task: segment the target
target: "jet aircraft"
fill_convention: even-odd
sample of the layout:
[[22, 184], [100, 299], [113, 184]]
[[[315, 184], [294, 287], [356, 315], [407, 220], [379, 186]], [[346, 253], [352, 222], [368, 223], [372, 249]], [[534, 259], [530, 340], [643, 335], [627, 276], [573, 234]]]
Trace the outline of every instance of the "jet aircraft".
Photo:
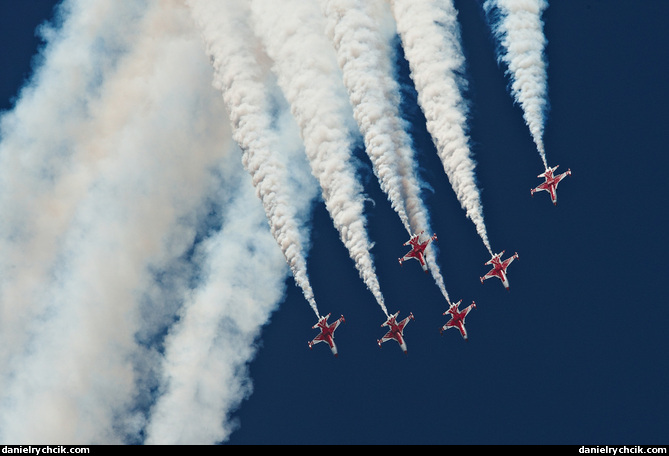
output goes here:
[[321, 342], [325, 342], [329, 345], [331, 350], [336, 358], [338, 355], [337, 348], [334, 341], [334, 332], [340, 324], [345, 322], [343, 315], [337, 320], [329, 325], [327, 321], [332, 313], [330, 313], [326, 316], [321, 316], [316, 324], [311, 329], [320, 329], [321, 333], [316, 336], [313, 340], [308, 342], [309, 349], [312, 349], [314, 344]]
[[445, 313], [444, 311], [443, 315], [451, 314], [451, 318], [444, 326], [440, 328], [440, 333], [442, 336], [444, 331], [452, 327], [458, 328], [462, 336], [466, 340], [468, 340], [467, 332], [465, 328], [465, 318], [472, 308], [477, 308], [474, 301], [467, 307], [461, 311], [459, 310], [459, 306], [462, 301], [462, 299], [456, 303], [451, 303], [449, 308]]
[[396, 320], [399, 312], [398, 311], [387, 319], [380, 327], [384, 327], [388, 326], [390, 328], [386, 334], [381, 339], [377, 340], [379, 347], [386, 341], [393, 339], [397, 342], [404, 353], [407, 354], [407, 348], [406, 343], [403, 337], [403, 332], [404, 328], [410, 319], [414, 321], [414, 317], [412, 313], [398, 324]]
[[509, 284], [506, 271], [509, 265], [513, 260], [518, 258], [517, 252], [512, 256], [503, 261], [502, 262], [501, 258], [505, 251], [504, 250], [498, 254], [493, 254], [492, 259], [485, 263], [485, 265], [492, 265], [493, 269], [489, 271], [486, 275], [480, 278], [481, 283], [483, 284], [484, 280], [495, 277], [499, 278], [506, 289], [509, 290]]
[[421, 243], [420, 237], [425, 231], [421, 231], [420, 233], [412, 235], [410, 239], [402, 245], [406, 246], [411, 245], [412, 250], [403, 257], [398, 259], [401, 266], [405, 260], [410, 259], [415, 259], [419, 261], [423, 270], [427, 273], [428, 271], [424, 255], [425, 250], [432, 240], [437, 240], [436, 234], [429, 238], [425, 241]]
[[552, 201], [555, 206], [557, 205], [557, 195], [556, 193], [559, 182], [563, 179], [568, 175], [572, 175], [571, 174], [570, 168], [564, 173], [554, 176], [555, 171], [559, 165], [553, 167], [548, 167], [544, 172], [536, 177], [542, 178], [542, 177], [546, 180], [535, 188], [531, 190], [531, 195], [533, 196], [535, 192], [544, 190], [549, 192]]

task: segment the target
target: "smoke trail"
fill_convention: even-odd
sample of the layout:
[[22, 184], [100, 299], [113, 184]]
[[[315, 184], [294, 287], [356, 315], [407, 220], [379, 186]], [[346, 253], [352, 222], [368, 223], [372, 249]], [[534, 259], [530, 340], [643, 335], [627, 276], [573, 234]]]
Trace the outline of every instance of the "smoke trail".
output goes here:
[[326, 207], [365, 284], [372, 293], [385, 314], [388, 315], [369, 251], [371, 247], [365, 228], [362, 190], [351, 164], [348, 114], [350, 108], [332, 47], [323, 33], [324, 28], [323, 19], [317, 5], [297, 0], [291, 0], [281, 3], [270, 0], [258, 0], [251, 3], [256, 35], [260, 36], [273, 65], [279, 84], [291, 106], [291, 110], [300, 128], [305, 147], [314, 175], [320, 183]]
[[393, 133], [402, 128], [396, 107], [399, 101], [397, 91], [391, 76], [390, 60], [387, 58], [389, 50], [384, 45], [380, 32], [366, 10], [369, 5], [353, 0], [322, 0], [321, 5], [327, 20], [327, 32], [334, 44], [343, 78], [353, 109], [354, 117], [363, 135], [366, 151], [370, 158], [376, 175], [382, 189], [387, 195], [392, 207], [398, 214], [405, 228], [410, 231], [409, 222], [401, 192], [401, 177], [398, 172], [394, 150]]
[[245, 180], [237, 191], [230, 186], [222, 191], [236, 193], [224, 214], [224, 224], [221, 232], [200, 246], [198, 256], [203, 256], [203, 283], [186, 301], [180, 313], [180, 321], [171, 328], [165, 343], [165, 359], [161, 384], [162, 394], [152, 408], [150, 422], [146, 430], [148, 444], [212, 444], [226, 440], [235, 428], [235, 423], [226, 420], [228, 413], [253, 391], [245, 365], [255, 352], [254, 343], [263, 325], [282, 298], [287, 269], [285, 259], [268, 231], [266, 218], [250, 183]]
[[[231, 141], [222, 97], [211, 87], [213, 73], [186, 8], [177, 1], [149, 2], [131, 14], [114, 0], [69, 3], [72, 9], [44, 55], [45, 69], [30, 96], [19, 98], [12, 123], [3, 123], [3, 152], [23, 156], [24, 175], [32, 176], [36, 188], [62, 188], [54, 197], [69, 196], [74, 207], [67, 222], [32, 224], [33, 219], [57, 217], [48, 211], [56, 203], [45, 200], [22, 218], [35, 229], [30, 237], [18, 239], [33, 252], [44, 239], [57, 239], [51, 276], [39, 275], [41, 293], [16, 297], [17, 303], [3, 302], [3, 331], [26, 332], [23, 344], [1, 347], [9, 362], [0, 364], [0, 441], [7, 443], [141, 443], [147, 405], [155, 394], [155, 373], [160, 369], [161, 335], [184, 297], [199, 294], [189, 288], [199, 280], [197, 263], [215, 257], [229, 264], [231, 277], [237, 272], [267, 284], [267, 288], [245, 283], [229, 287], [238, 298], [213, 318], [207, 319], [203, 334], [215, 333], [214, 341], [202, 339], [196, 350], [204, 366], [210, 354], [219, 370], [204, 370], [204, 381], [216, 386], [204, 405], [190, 400], [177, 409], [163, 410], [167, 420], [184, 413], [185, 405], [218, 410], [216, 415], [192, 413], [201, 428], [219, 427], [228, 410], [248, 393], [248, 378], [243, 366], [253, 356], [252, 339], [278, 302], [287, 270], [284, 259], [270, 234], [258, 200], [249, 190], [248, 176], [227, 146]], [[118, 33], [127, 27], [133, 46], [122, 53], [112, 67], [105, 67], [95, 86], [94, 101], [82, 116], [84, 131], [65, 129], [61, 141], [79, 151], [95, 143], [96, 161], [70, 164], [86, 178], [68, 188], [69, 173], [43, 173], [40, 154], [48, 154], [50, 128], [24, 130], [43, 112], [58, 112], [59, 103], [49, 96], [65, 83], [62, 74], [82, 82], [88, 68], [58, 56], [61, 41], [84, 46], [91, 40], [104, 55], [110, 51], [97, 34], [107, 27], [79, 28], [81, 18], [108, 25]], [[228, 239], [238, 251], [232, 262], [225, 251], [193, 248], [199, 231], [209, 232], [215, 228], [201, 225], [210, 210], [204, 203], [221, 178], [227, 183], [215, 199], [238, 197], [244, 211], [231, 219], [241, 237]], [[17, 329], [5, 324], [5, 306], [37, 303], [40, 299], [46, 302]], [[171, 361], [182, 347], [168, 344], [170, 375], [181, 366]], [[246, 305], [243, 289], [258, 292], [258, 306]], [[31, 277], [32, 267], [18, 263], [16, 277]], [[4, 139], [17, 137], [33, 147], [24, 151]], [[3, 186], [19, 197], [20, 182], [4, 181]], [[50, 122], [70, 125], [70, 117], [51, 115]], [[209, 276], [205, 283], [229, 283], [226, 276]], [[247, 177], [243, 189], [237, 191], [239, 174]], [[77, 101], [75, 90], [61, 93]], [[235, 352], [227, 356], [220, 347], [228, 347]], [[4, 242], [9, 246], [14, 239], [8, 236]], [[94, 13], [109, 12], [100, 19]], [[54, 229], [60, 235], [42, 233]]]
[[492, 254], [483, 218], [479, 193], [475, 180], [474, 169], [475, 165], [470, 155], [466, 126], [467, 107], [460, 92], [460, 84], [465, 83], [460, 76], [463, 70], [464, 58], [461, 49], [457, 13], [451, 1], [436, 2], [432, 0], [391, 0], [391, 5], [406, 57], [410, 65], [412, 79], [418, 94], [418, 101], [426, 118], [428, 130], [432, 137], [448, 178], [462, 207], [473, 222], [488, 251]]
[[[548, 168], [543, 140], [545, 113], [547, 106], [547, 78], [546, 63], [543, 56], [546, 43], [541, 16], [549, 3], [545, 0], [486, 0], [483, 6], [489, 16], [494, 35], [499, 41], [504, 51], [499, 53], [498, 59], [507, 65], [507, 73], [511, 78], [511, 90], [515, 100], [522, 107], [524, 119], [529, 129], [545, 167]], [[495, 14], [496, 9], [499, 13]]]
[[203, 1], [193, 0], [188, 2], [197, 23], [202, 31], [208, 54], [211, 58], [215, 71], [214, 84], [223, 94], [233, 128], [233, 137], [243, 149], [243, 165], [252, 177], [258, 195], [261, 199], [274, 237], [279, 245], [290, 267], [297, 285], [301, 288], [306, 299], [318, 318], [320, 317], [312, 288], [309, 282], [294, 198], [288, 193], [289, 183], [287, 164], [276, 155], [282, 145], [272, 128], [266, 91], [254, 52], [254, 42], [248, 39], [252, 34], [246, 23], [250, 11], [237, 1]]
[[109, 140], [114, 118], [112, 109], [108, 118], [91, 121], [91, 114], [97, 110], [104, 73], [112, 72], [136, 35], [138, 19], [146, 7], [140, 2], [118, 4], [111, 0], [82, 1], [68, 0], [58, 7], [56, 17], [63, 25], [44, 25], [38, 30], [48, 44], [41, 52], [42, 62], [27, 85], [20, 92], [15, 107], [0, 118], [0, 252], [0, 365], [5, 366], [17, 348], [24, 345], [29, 334], [25, 329], [30, 321], [44, 312], [48, 299], [44, 285], [52, 277], [63, 235], [69, 227], [78, 203], [96, 175], [98, 166], [110, 149], [102, 146]]
[[[365, 146], [380, 184], [409, 235], [423, 231], [430, 232], [427, 211], [420, 197], [420, 186], [417, 181], [413, 149], [403, 121], [400, 116], [398, 106], [400, 101], [398, 84], [394, 78], [391, 59], [392, 50], [387, 36], [381, 30], [380, 18], [384, 4], [380, 1], [338, 0], [321, 0], [321, 6], [327, 21], [327, 34], [333, 42], [337, 55], [338, 61], [353, 109], [354, 117], [363, 136]], [[430, 261], [430, 270], [444, 296], [448, 299], [442, 275], [435, 261]]]

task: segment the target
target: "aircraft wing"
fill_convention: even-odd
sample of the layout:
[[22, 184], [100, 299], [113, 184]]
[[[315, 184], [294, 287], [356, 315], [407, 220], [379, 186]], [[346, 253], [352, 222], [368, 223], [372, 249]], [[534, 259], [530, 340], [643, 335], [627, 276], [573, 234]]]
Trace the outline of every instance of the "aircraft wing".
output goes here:
[[451, 316], [451, 319], [444, 325], [447, 327], [455, 327], [457, 326], [457, 322], [456, 319]]
[[402, 259], [404, 261], [410, 259], [417, 259], [417, 257], [413, 250], [404, 255], [406, 256], [404, 256]]
[[538, 185], [538, 186], [534, 188], [534, 192], [543, 191], [549, 191], [549, 187], [545, 182]]
[[515, 258], [516, 257], [512, 256], [502, 262], [502, 266], [505, 270], [509, 265]]
[[473, 303], [468, 306], [468, 307], [464, 309], [463, 314], [463, 321], [464, 319], [472, 309], [476, 307], [475, 302], [471, 302]]
[[555, 182], [555, 187], [557, 188], [558, 183], [566, 177], [566, 176], [571, 174], [571, 171], [569, 170], [557, 176], [557, 178]]
[[484, 280], [495, 277], [499, 277], [499, 275], [494, 268], [487, 273], [483, 276], [483, 280]]
[[334, 321], [330, 327], [333, 329], [333, 333], [335, 329], [336, 330], [341, 323], [342, 322], [342, 318], [338, 318], [335, 322]]
[[393, 332], [389, 331], [380, 339], [381, 343], [382, 343], [389, 340], [393, 340], [392, 333]]
[[327, 340], [322, 332], [316, 336], [313, 340], [312, 342], [323, 341], [327, 341]]
[[413, 318], [412, 314], [411, 314], [404, 319], [398, 324], [398, 329], [399, 327], [400, 332], [403, 331], [404, 327], [405, 327], [409, 320]]

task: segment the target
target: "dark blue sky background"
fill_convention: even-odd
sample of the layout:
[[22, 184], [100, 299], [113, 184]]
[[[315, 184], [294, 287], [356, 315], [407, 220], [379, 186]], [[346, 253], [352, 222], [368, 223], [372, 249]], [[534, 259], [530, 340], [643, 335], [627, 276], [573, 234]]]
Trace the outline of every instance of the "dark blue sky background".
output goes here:
[[[509, 266], [510, 293], [495, 279], [481, 285], [478, 278], [486, 272], [487, 251], [454, 196], [409, 88], [402, 108], [410, 120], [422, 176], [432, 189], [424, 194], [438, 238], [439, 262], [451, 300], [478, 303], [467, 319], [468, 343], [454, 330], [438, 335], [447, 305], [433, 281], [414, 261], [400, 267], [396, 259], [405, 253], [406, 233], [365, 163], [366, 191], [375, 204], [368, 205], [368, 226], [377, 272], [389, 311], [416, 315], [405, 331], [409, 352], [405, 357], [393, 341], [377, 347], [384, 315], [358, 276], [322, 204], [314, 209], [309, 271], [321, 313], [344, 314], [347, 322], [335, 332], [340, 355], [336, 360], [322, 343], [310, 351], [305, 343], [317, 334], [313, 313], [290, 277], [286, 298], [263, 332], [258, 355], [249, 367], [255, 391], [233, 415], [240, 425], [228, 443], [240, 444], [666, 444], [669, 431], [668, 301], [665, 294], [668, 268], [666, 262], [668, 134], [669, 1], [657, 0], [627, 1], [593, 0], [554, 0], [544, 14], [550, 107], [546, 123], [545, 140], [548, 163], [574, 173], [560, 184], [556, 208], [545, 192], [529, 197], [543, 167], [518, 107], [513, 104], [479, 2], [457, 0], [470, 89], [470, 135], [488, 234], [494, 251], [518, 252], [520, 259]], [[0, 0], [1, 109], [7, 109], [29, 71], [36, 47], [35, 26], [51, 15], [52, 0]], [[409, 84], [406, 62], [398, 61], [402, 78]]]

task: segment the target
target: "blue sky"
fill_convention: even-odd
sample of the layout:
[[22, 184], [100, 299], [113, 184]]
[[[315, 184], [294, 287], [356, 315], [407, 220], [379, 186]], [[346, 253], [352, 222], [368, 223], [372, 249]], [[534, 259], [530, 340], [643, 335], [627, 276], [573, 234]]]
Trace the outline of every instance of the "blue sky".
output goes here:
[[[340, 356], [336, 360], [322, 343], [309, 350], [306, 342], [315, 336], [313, 313], [289, 277], [285, 299], [262, 332], [257, 355], [248, 367], [254, 391], [232, 415], [240, 427], [231, 434], [228, 444], [666, 444], [669, 416], [667, 338], [668, 306], [664, 292], [667, 212], [663, 188], [668, 138], [666, 25], [669, 3], [658, 1], [553, 1], [544, 14], [550, 107], [544, 136], [549, 164], [574, 173], [560, 184], [556, 208], [545, 192], [529, 197], [543, 168], [518, 106], [514, 105], [479, 3], [459, 0], [457, 6], [467, 64], [470, 138], [489, 239], [494, 251], [518, 252], [520, 258], [509, 267], [510, 292], [495, 279], [481, 285], [478, 278], [486, 272], [487, 251], [454, 196], [410, 91], [402, 106], [410, 124], [422, 177], [431, 189], [424, 194], [438, 242], [438, 259], [450, 298], [478, 305], [467, 317], [468, 343], [455, 330], [439, 335], [447, 305], [433, 281], [412, 261], [400, 268], [396, 259], [405, 253], [406, 232], [380, 190], [366, 158], [360, 153], [365, 192], [374, 203], [366, 206], [376, 269], [389, 312], [413, 313], [416, 319], [406, 327], [407, 357], [391, 342], [377, 347], [385, 317], [357, 273], [322, 204], [315, 206], [311, 226], [312, 244], [308, 260], [310, 277], [321, 312], [347, 317], [335, 334]], [[4, 110], [30, 72], [30, 60], [38, 44], [33, 32], [37, 24], [50, 17], [52, 1], [1, 1], [3, 74], [0, 87]], [[398, 61], [401, 74], [408, 83], [406, 62]]]
[[399, 269], [395, 258], [403, 254], [403, 231], [372, 182], [367, 189], [377, 204], [368, 219], [378, 274], [391, 311], [413, 312], [417, 318], [405, 330], [410, 355], [406, 357], [393, 345], [378, 349], [374, 342], [384, 331], [376, 326], [384, 320], [350, 267], [323, 212], [316, 213], [311, 261], [313, 286], [333, 303], [325, 308], [346, 315], [348, 324], [337, 331], [339, 360], [300, 350], [302, 342], [296, 333], [310, 322], [297, 292], [292, 292], [263, 334], [263, 348], [251, 367], [255, 393], [237, 413], [241, 426], [230, 443], [550, 443], [663, 442], [668, 423], [666, 385], [668, 375], [663, 324], [669, 314], [661, 291], [664, 249], [661, 234], [667, 211], [652, 183], [662, 182], [658, 160], [664, 160], [667, 89], [663, 83], [663, 59], [651, 49], [666, 38], [659, 2], [642, 2], [634, 7], [624, 2], [553, 2], [544, 15], [548, 47], [550, 109], [545, 136], [549, 162], [574, 171], [560, 186], [558, 207], [553, 207], [545, 194], [528, 195], [543, 167], [517, 107], [513, 106], [479, 7], [472, 2], [459, 1], [458, 7], [471, 87], [471, 135], [487, 228], [493, 249], [519, 252], [520, 259], [509, 267], [510, 293], [494, 282], [479, 283], [487, 257], [485, 249], [454, 198], [419, 119], [413, 125], [424, 177], [435, 189], [426, 199], [439, 240], [440, 262], [450, 297], [478, 303], [466, 320], [470, 338], [466, 344], [455, 331], [438, 336], [445, 304], [432, 282], [414, 263]]

